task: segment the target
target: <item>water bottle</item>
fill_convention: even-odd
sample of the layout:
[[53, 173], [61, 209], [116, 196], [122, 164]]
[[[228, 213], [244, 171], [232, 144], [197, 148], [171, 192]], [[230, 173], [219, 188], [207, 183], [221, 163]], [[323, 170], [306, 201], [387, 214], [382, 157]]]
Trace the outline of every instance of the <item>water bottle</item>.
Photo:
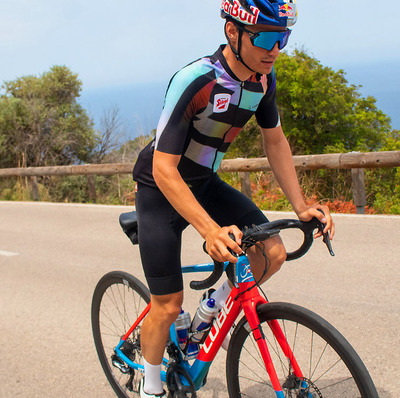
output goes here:
[[204, 300], [200, 302], [200, 305], [196, 312], [191, 325], [191, 332], [194, 333], [191, 338], [191, 341], [195, 343], [200, 343], [202, 340], [206, 329], [210, 327], [214, 318], [218, 315], [219, 310], [215, 303], [215, 301], [212, 297]]
[[174, 323], [177, 336], [178, 344], [181, 350], [184, 351], [186, 347], [188, 338], [188, 331], [191, 324], [191, 318], [189, 313], [184, 311], [182, 308], [181, 311]]
[[189, 341], [189, 344], [188, 344], [186, 353], [184, 357], [185, 360], [192, 360], [196, 358], [199, 352], [199, 346], [198, 344], [191, 341]]

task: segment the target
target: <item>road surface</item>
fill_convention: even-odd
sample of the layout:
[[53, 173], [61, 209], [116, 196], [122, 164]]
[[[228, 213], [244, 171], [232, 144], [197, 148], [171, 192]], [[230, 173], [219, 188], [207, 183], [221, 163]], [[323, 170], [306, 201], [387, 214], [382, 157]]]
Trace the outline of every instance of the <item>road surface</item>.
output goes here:
[[[133, 210], [128, 207], [32, 203], [0, 202], [0, 398], [114, 397], [98, 362], [91, 336], [90, 313], [91, 297], [96, 283], [103, 274], [114, 269], [126, 270], [144, 280], [137, 247], [132, 246], [119, 227], [118, 217], [121, 212]], [[363, 359], [375, 382], [381, 398], [398, 398], [400, 358], [400, 306], [399, 302], [400, 270], [400, 216], [356, 216], [336, 215], [337, 233], [333, 243], [336, 256], [330, 257], [324, 245], [318, 241], [306, 257], [292, 263], [286, 263], [281, 271], [264, 287], [269, 299], [294, 302], [312, 309], [333, 323], [348, 339]], [[224, 367], [225, 352], [220, 352], [209, 376], [208, 383], [198, 394], [199, 398], [226, 398]], [[202, 240], [194, 230], [189, 228], [184, 235], [183, 263], [189, 264], [208, 260], [201, 251]], [[200, 294], [186, 288], [185, 308], [193, 314]], [[293, 213], [266, 213], [270, 219], [293, 218]], [[295, 236], [285, 237], [288, 247], [293, 243]]]

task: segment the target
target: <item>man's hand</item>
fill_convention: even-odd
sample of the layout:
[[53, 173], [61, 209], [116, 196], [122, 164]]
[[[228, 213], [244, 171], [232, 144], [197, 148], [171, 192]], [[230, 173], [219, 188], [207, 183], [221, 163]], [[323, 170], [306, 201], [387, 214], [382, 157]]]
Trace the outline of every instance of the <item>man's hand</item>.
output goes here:
[[[332, 240], [335, 232], [335, 225], [333, 221], [330, 213], [328, 207], [320, 204], [316, 204], [307, 208], [301, 212], [297, 214], [300, 221], [310, 221], [314, 217], [318, 218], [324, 225], [325, 223], [324, 233], [329, 232], [330, 239]], [[314, 236], [314, 238], [319, 238], [322, 234], [321, 232], [317, 232]], [[323, 212], [318, 211], [318, 209], [322, 210]]]
[[[215, 228], [209, 231], [206, 235], [206, 249], [208, 253], [211, 257], [217, 261], [223, 262], [228, 261], [233, 263], [237, 263], [237, 258], [229, 252], [228, 248], [238, 255], [241, 255], [242, 251], [239, 245], [241, 244], [242, 233], [238, 227], [234, 225], [231, 226]], [[233, 240], [228, 234], [233, 234], [236, 240]]]

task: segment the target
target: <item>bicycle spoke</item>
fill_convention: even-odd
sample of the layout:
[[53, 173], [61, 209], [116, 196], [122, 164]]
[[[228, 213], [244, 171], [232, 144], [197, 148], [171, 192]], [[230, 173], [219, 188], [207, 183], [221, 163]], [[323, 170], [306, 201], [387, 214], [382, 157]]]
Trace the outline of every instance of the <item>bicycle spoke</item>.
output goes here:
[[353, 378], [349, 376], [348, 378], [326, 386], [326, 387], [321, 388], [320, 391], [322, 391], [335, 386], [341, 384], [345, 383], [347, 381], [351, 381], [352, 379]]
[[[269, 348], [270, 349], [271, 349], [278, 359], [281, 367], [282, 373], [288, 372], [287, 362], [288, 362], [287, 358], [283, 354], [280, 347], [278, 342], [275, 336], [273, 336], [273, 338], [274, 344], [271, 343], [270, 339], [266, 336], [265, 335], [265, 339]], [[285, 360], [282, 359], [283, 356]], [[264, 363], [263, 366], [265, 366]]]
[[267, 380], [268, 375], [266, 371], [265, 372], [265, 376], [264, 378], [257, 374], [255, 370], [245, 363], [241, 362], [241, 365], [246, 368], [249, 372], [255, 376], [256, 376], [256, 379], [252, 379], [248, 376], [242, 376], [243, 379], [246, 379], [254, 381], [258, 383], [266, 384], [270, 386], [272, 389], [272, 385], [268, 384], [266, 380]]
[[[106, 292], [106, 294], [114, 308], [114, 310], [116, 310], [118, 314], [118, 319], [121, 320], [122, 318], [122, 316], [119, 302], [117, 300], [113, 287], [111, 287], [109, 292]], [[115, 315], [113, 314], [108, 316], [112, 319], [112, 323], [115, 324], [114, 321], [114, 319]], [[116, 330], [120, 330], [120, 329], [116, 324]], [[125, 326], [122, 322], [122, 327], [124, 328]], [[107, 311], [111, 311], [110, 310], [107, 306]], [[116, 288], [118, 289], [118, 285]]]
[[[118, 335], [119, 326], [115, 323], [113, 315], [110, 314], [110, 311], [108, 307], [105, 307], [107, 308], [101, 310], [101, 313], [102, 317], [100, 321], [102, 324], [103, 325], [108, 329], [113, 332], [114, 335]], [[109, 324], [106, 324], [103, 320], [103, 316], [108, 320]], [[113, 328], [113, 329], [111, 328], [112, 326]]]
[[311, 376], [312, 361], [313, 357], [313, 344], [314, 332], [311, 333], [310, 346], [310, 351], [309, 368], [309, 379]]
[[310, 363], [310, 368], [309, 379], [313, 379], [315, 373], [320, 363], [325, 352], [328, 347], [328, 344], [326, 344], [322, 352], [321, 353], [316, 365], [315, 366], [313, 371], [311, 373], [311, 365]]
[[[372, 391], [371, 395], [360, 393], [364, 386], [364, 379], [368, 376], [362, 363], [343, 337], [335, 331], [331, 334], [332, 327], [313, 313], [295, 305], [283, 303], [270, 303], [263, 306], [258, 313], [273, 365], [282, 388], [283, 396], [290, 398], [307, 397], [340, 398], [364, 398], [377, 397], [373, 385], [366, 391]], [[238, 325], [238, 329], [231, 344], [232, 352], [227, 354], [231, 363], [227, 365], [228, 386], [231, 396], [243, 396], [257, 398], [261, 397], [270, 398], [276, 397], [276, 393], [273, 389], [263, 363], [259, 358], [259, 353], [252, 336], [243, 320]], [[298, 365], [301, 370], [302, 378], [294, 374]], [[325, 322], [322, 327], [321, 322]]]
[[[117, 308], [119, 313], [119, 318], [121, 322], [123, 332], [124, 331], [126, 330], [126, 320], [125, 316], [126, 312], [126, 307], [125, 292], [124, 285], [117, 285], [116, 288], [117, 292], [119, 296], [119, 303], [121, 303], [121, 305]], [[122, 288], [122, 293], [121, 291]]]
[[[147, 288], [135, 278], [123, 272], [116, 271], [105, 275], [97, 286], [93, 297], [92, 308], [92, 325], [95, 342], [100, 361], [108, 380], [116, 393], [119, 397], [138, 398], [138, 384], [142, 376], [140, 371], [135, 371], [131, 369], [120, 359], [115, 355], [115, 348], [131, 326], [134, 320], [142, 313], [150, 299]], [[121, 348], [122, 353], [135, 363], [142, 365], [142, 358], [140, 348], [140, 332], [141, 324], [139, 324], [129, 337]]]
[[343, 361], [339, 358], [336, 363], [335, 363], [330, 367], [316, 379], [314, 380], [317, 381], [325, 375], [330, 372], [330, 370], [334, 368], [334, 367], [339, 363]]

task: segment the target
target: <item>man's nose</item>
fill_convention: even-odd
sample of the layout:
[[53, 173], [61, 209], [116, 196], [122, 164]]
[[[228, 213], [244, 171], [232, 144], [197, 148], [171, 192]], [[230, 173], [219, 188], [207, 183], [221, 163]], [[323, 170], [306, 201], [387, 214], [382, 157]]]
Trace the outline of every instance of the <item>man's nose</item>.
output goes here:
[[279, 42], [276, 42], [274, 46], [271, 51], [268, 52], [272, 55], [278, 56], [280, 52], [279, 46]]

